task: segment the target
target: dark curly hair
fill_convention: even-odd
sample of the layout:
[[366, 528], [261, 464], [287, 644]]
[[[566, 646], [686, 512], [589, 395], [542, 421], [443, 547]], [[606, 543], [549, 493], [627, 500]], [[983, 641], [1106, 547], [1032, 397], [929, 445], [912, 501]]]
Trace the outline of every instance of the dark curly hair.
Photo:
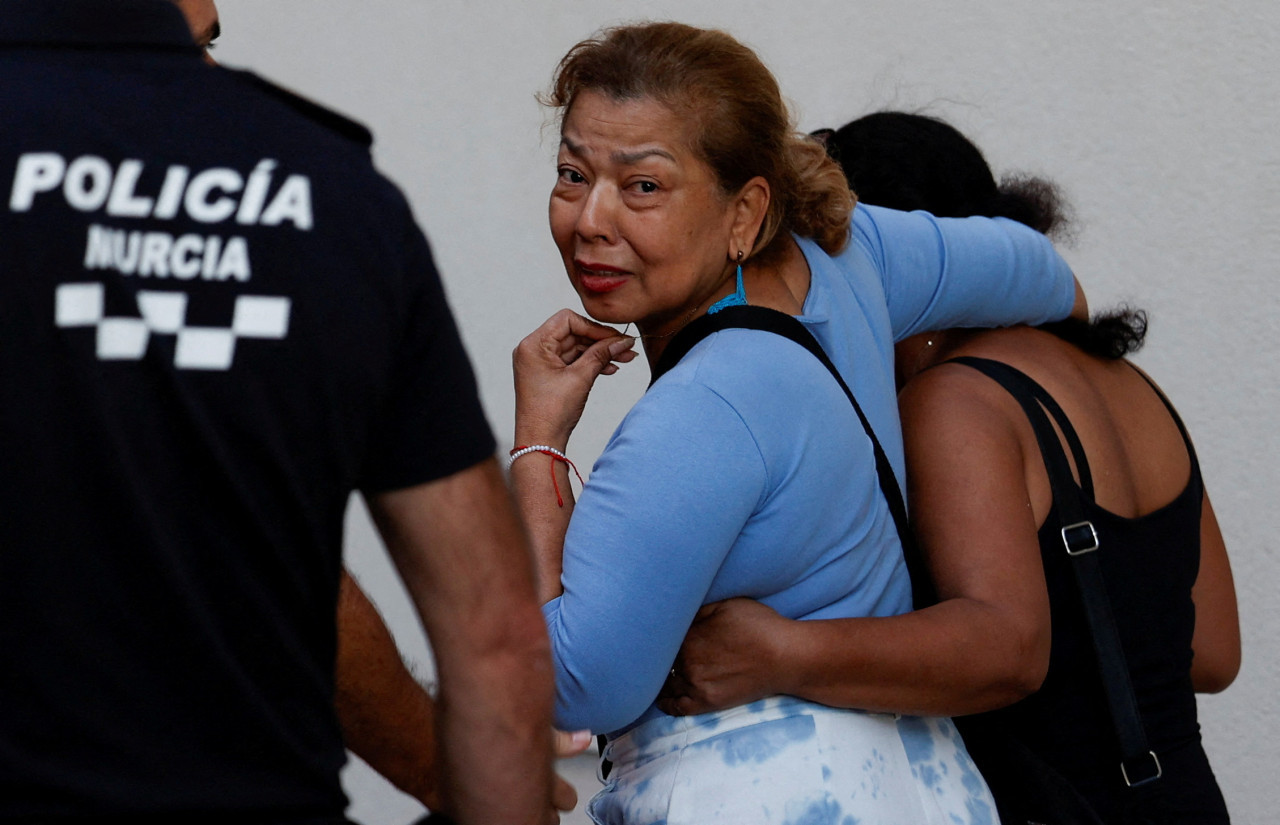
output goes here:
[[[1069, 209], [1056, 185], [1042, 178], [1012, 174], [997, 182], [980, 149], [952, 126], [934, 117], [904, 112], [886, 111], [863, 116], [837, 129], [821, 129], [813, 134], [826, 144], [827, 152], [841, 165], [851, 187], [861, 202], [907, 211], [925, 210], [939, 217], [998, 216], [1015, 220], [1047, 235], [1062, 235], [1070, 231]], [[1039, 327], [1093, 355], [1116, 360], [1141, 349], [1147, 329], [1147, 314], [1143, 310], [1122, 306], [1084, 321], [1073, 318]]]

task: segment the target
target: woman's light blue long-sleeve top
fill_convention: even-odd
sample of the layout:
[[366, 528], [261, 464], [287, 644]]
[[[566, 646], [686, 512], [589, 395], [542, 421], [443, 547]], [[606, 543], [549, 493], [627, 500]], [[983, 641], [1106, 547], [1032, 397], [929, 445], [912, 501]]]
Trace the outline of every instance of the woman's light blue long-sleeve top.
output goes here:
[[[766, 332], [731, 328], [709, 336], [648, 390], [622, 421], [595, 465], [574, 511], [565, 541], [561, 596], [544, 605], [556, 669], [558, 726], [614, 733], [661, 712], [652, 706], [694, 615], [703, 604], [739, 595], [758, 599], [789, 618], [806, 619], [893, 615], [910, 610], [910, 587], [897, 534], [875, 473], [871, 444], [837, 383], [813, 356], [790, 341]], [[858, 205], [848, 247], [834, 258], [807, 239], [798, 239], [812, 274], [801, 320], [820, 342], [859, 400], [901, 483], [904, 462], [894, 383], [893, 342], [920, 331], [1044, 322], [1067, 316], [1075, 296], [1072, 272], [1044, 237], [1011, 220], [979, 218], [945, 219]]]

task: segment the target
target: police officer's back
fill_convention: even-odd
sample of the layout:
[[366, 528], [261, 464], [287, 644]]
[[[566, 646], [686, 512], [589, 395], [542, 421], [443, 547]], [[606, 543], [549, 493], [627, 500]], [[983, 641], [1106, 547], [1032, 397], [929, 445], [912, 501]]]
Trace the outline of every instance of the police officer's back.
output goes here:
[[424, 239], [398, 191], [372, 171], [364, 129], [245, 74], [205, 66], [176, 7], [156, 0], [6, 0], [0, 12], [0, 538], [0, 815], [216, 814], [340, 820], [345, 801], [335, 778], [345, 756], [332, 711], [333, 625], [343, 517], [349, 492], [398, 490], [450, 476], [491, 458], [494, 444]]

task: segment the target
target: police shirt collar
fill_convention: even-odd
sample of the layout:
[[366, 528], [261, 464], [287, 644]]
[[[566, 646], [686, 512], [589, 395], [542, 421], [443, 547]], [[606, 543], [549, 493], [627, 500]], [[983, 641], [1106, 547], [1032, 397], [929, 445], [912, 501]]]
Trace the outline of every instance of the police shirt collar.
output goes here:
[[142, 47], [199, 51], [193, 40], [185, 17], [177, 6], [169, 0], [1, 0], [0, 5], [0, 45], [68, 46], [105, 48], [120, 47]]

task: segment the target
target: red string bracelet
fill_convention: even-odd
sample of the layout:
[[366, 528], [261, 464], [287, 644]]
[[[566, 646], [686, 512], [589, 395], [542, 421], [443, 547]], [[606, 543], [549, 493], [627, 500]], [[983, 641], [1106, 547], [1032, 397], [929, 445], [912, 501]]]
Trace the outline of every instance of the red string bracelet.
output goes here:
[[508, 468], [520, 457], [534, 453], [539, 453], [549, 456], [552, 460], [550, 466], [551, 476], [559, 507], [564, 507], [563, 498], [559, 490], [555, 470], [555, 462], [562, 462], [572, 469], [574, 473], [578, 477], [580, 484], [585, 484], [576, 466], [562, 451], [547, 445], [521, 445], [513, 448], [509, 453]]

